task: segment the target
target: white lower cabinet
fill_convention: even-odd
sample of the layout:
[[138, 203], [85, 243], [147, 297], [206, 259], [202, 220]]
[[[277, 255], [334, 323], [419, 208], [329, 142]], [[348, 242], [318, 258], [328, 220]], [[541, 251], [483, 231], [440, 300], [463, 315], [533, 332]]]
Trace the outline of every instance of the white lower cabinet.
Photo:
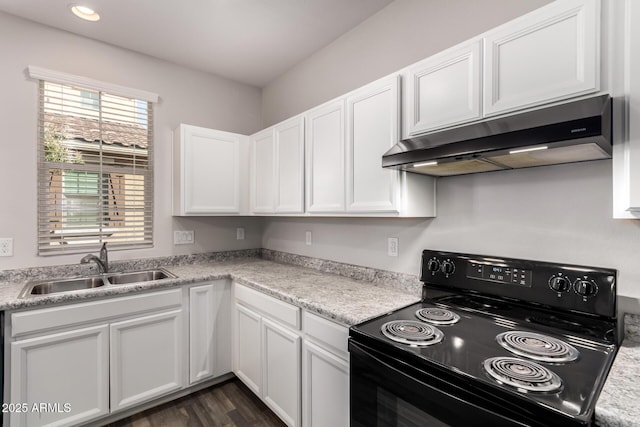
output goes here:
[[111, 347], [110, 351], [111, 369], [111, 412], [124, 409], [183, 388], [185, 384], [183, 376], [184, 353], [182, 309], [141, 317], [111, 324], [110, 329]]
[[347, 327], [313, 314], [244, 286], [235, 284], [234, 345], [234, 373], [289, 426], [322, 427], [347, 427], [349, 423], [349, 368], [347, 342], [349, 333]]
[[220, 280], [213, 283], [189, 288], [189, 383], [193, 384], [223, 375], [231, 372], [231, 334], [230, 327], [231, 323], [230, 302], [230, 282], [226, 280]]
[[302, 373], [303, 427], [322, 427], [326, 426], [345, 427], [349, 426], [349, 372], [348, 349], [348, 331], [347, 327], [308, 312], [303, 313], [303, 328], [305, 335], [303, 346]]
[[236, 326], [236, 360], [235, 373], [256, 395], [261, 396], [262, 392], [262, 369], [261, 346], [261, 317], [257, 314], [246, 308], [240, 305], [236, 304], [236, 316], [235, 320]]
[[347, 328], [255, 290], [223, 279], [189, 287], [40, 309], [9, 312], [5, 333], [7, 353], [4, 374], [6, 403], [23, 404], [20, 408], [4, 414], [4, 425], [23, 427], [40, 426], [60, 427], [100, 423], [100, 419], [115, 413], [134, 410], [138, 405], [233, 372], [289, 426], [339, 427], [348, 425], [349, 412]]
[[345, 427], [349, 426], [349, 364], [347, 360], [341, 358], [317, 345], [306, 340], [303, 344], [302, 382], [303, 412], [303, 427], [322, 427], [326, 426]]
[[96, 419], [109, 413], [109, 327], [105, 324], [95, 326], [48, 334], [11, 343], [11, 375], [10, 398], [4, 400], [9, 405], [21, 405], [21, 408], [9, 408], [11, 415], [8, 425], [17, 427], [34, 426], [51, 426], [76, 425]]
[[300, 384], [300, 335], [289, 330], [263, 317], [262, 322], [263, 354], [263, 398], [266, 404], [289, 426], [295, 426], [300, 425], [300, 400], [299, 396]]
[[229, 280], [220, 280], [185, 288], [180, 288], [46, 308], [8, 313], [5, 331], [6, 352], [4, 361], [5, 403], [21, 404], [3, 415], [4, 424], [19, 427], [44, 426], [73, 426], [95, 423], [112, 413], [129, 410], [138, 405], [186, 388], [191, 383], [199, 383], [231, 372], [231, 310], [230, 306], [231, 284]]
[[301, 426], [300, 378], [301, 372], [301, 336], [299, 330], [300, 309], [296, 307], [243, 286], [235, 284], [234, 291], [236, 300], [233, 329], [235, 334], [234, 353], [234, 372], [284, 423], [291, 427]]

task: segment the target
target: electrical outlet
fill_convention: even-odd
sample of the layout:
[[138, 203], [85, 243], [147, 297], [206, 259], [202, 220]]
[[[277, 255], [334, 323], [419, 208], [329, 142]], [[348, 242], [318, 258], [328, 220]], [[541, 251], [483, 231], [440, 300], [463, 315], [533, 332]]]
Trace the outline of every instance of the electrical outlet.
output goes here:
[[192, 231], [178, 230], [180, 231], [174, 231], [174, 245], [189, 244], [193, 244], [194, 242], [194, 231], [190, 230]]
[[13, 238], [0, 238], [0, 256], [4, 257], [8, 257], [13, 256]]
[[398, 256], [399, 248], [399, 239], [396, 237], [389, 237], [388, 240], [388, 256], [396, 257]]
[[236, 230], [236, 239], [239, 240], [244, 240], [245, 238], [245, 229], [242, 227], [237, 227]]
[[311, 231], [307, 231], [306, 234], [305, 238], [306, 240], [306, 245], [311, 245], [312, 243], [312, 236]]

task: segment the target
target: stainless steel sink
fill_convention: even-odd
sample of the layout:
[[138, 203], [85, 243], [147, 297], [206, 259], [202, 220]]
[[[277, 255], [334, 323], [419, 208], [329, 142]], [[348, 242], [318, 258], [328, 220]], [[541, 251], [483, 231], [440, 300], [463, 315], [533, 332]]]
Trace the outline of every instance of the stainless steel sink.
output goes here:
[[117, 273], [109, 273], [98, 276], [94, 276], [31, 282], [26, 284], [18, 297], [25, 298], [58, 293], [65, 293], [104, 287], [112, 285], [120, 285], [146, 282], [177, 277], [164, 269], [154, 269], [144, 271]]
[[152, 270], [148, 270], [144, 271], [123, 273], [109, 274], [105, 278], [108, 283], [112, 285], [116, 285], [138, 283], [171, 278], [176, 278], [176, 276], [163, 269], [156, 269]]
[[65, 279], [47, 281], [33, 282], [26, 285], [21, 294], [21, 297], [33, 296], [64, 292], [69, 292], [89, 289], [101, 287], [105, 285], [102, 277], [85, 277], [81, 278]]

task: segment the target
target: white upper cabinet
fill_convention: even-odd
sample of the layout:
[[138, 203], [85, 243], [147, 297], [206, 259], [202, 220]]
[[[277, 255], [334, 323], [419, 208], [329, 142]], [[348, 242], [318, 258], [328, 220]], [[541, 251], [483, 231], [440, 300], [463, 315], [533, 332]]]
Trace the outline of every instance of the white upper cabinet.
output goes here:
[[346, 180], [347, 211], [356, 212], [399, 212], [398, 198], [399, 172], [396, 170], [382, 169], [381, 164], [382, 155], [399, 140], [399, 76], [394, 76], [378, 81], [347, 96], [347, 127]]
[[267, 129], [256, 134], [251, 137], [251, 192], [252, 212], [259, 213], [270, 213], [274, 212], [275, 193], [274, 183], [275, 167], [275, 145], [273, 129]]
[[280, 213], [304, 213], [304, 116], [298, 116], [279, 124], [274, 127], [275, 145], [276, 150], [275, 161], [275, 212]]
[[614, 140], [613, 151], [613, 217], [623, 219], [640, 219], [640, 26], [636, 25], [640, 17], [640, 2], [631, 0], [627, 1], [617, 1], [608, 3], [609, 7], [608, 35], [610, 36], [610, 61], [608, 61], [612, 89], [614, 126], [613, 131]]
[[306, 118], [306, 212], [313, 214], [329, 215], [396, 216], [427, 217], [435, 216], [435, 180], [431, 177], [382, 168], [382, 155], [399, 141], [399, 95], [400, 77], [395, 74], [376, 81], [307, 113]]
[[345, 124], [345, 103], [343, 98], [324, 105], [307, 113], [305, 118], [306, 126], [305, 137], [306, 149], [306, 211], [311, 213], [326, 212], [344, 212], [345, 208]]
[[486, 33], [484, 39], [484, 114], [489, 116], [593, 92], [599, 91], [600, 25], [600, 2], [596, 0], [564, 0], [554, 2]]
[[428, 58], [408, 68], [404, 73], [407, 89], [404, 102], [405, 108], [405, 121], [406, 137], [419, 134], [433, 129], [447, 127], [481, 118], [481, 40], [473, 40]]
[[304, 116], [298, 116], [255, 134], [251, 137], [251, 211], [258, 214], [271, 213], [304, 213]]
[[247, 162], [248, 137], [242, 135], [182, 124], [174, 131], [173, 170], [173, 214], [179, 216], [194, 215], [239, 214], [248, 209]]

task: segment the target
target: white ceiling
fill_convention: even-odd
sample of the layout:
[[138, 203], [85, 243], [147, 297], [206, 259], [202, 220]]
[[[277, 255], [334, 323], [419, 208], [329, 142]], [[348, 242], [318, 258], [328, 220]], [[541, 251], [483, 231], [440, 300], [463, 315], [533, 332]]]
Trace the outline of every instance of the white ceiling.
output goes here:
[[[0, 0], [0, 10], [47, 25], [152, 56], [256, 86], [262, 87], [299, 62], [333, 41], [392, 2], [394, 0]], [[95, 23], [83, 21], [72, 14], [69, 8], [70, 2], [91, 7], [100, 14], [101, 20]]]

